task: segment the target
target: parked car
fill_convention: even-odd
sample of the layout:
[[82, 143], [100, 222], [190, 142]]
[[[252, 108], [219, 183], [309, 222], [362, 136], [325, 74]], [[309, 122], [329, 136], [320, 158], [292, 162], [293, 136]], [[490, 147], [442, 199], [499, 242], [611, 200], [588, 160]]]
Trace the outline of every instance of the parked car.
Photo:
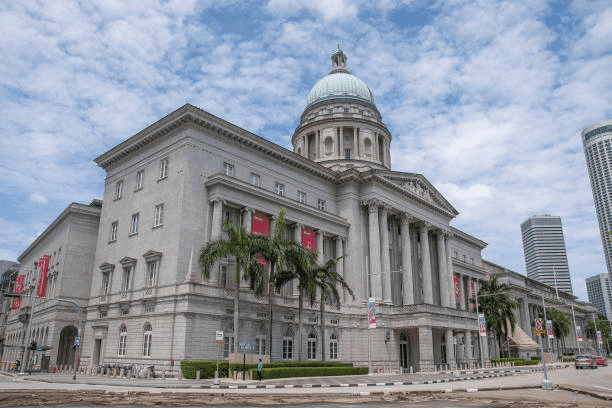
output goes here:
[[575, 359], [575, 368], [577, 369], [582, 368], [586, 368], [597, 369], [597, 363], [594, 357], [590, 355], [578, 355]]
[[600, 356], [593, 356], [594, 360], [595, 359], [597, 366], [607, 366], [607, 359]]

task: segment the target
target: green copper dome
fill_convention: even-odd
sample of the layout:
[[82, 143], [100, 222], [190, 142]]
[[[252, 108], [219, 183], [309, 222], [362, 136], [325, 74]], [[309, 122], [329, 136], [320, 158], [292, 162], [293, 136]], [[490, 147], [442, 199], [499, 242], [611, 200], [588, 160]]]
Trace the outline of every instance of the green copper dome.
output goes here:
[[308, 95], [306, 105], [306, 109], [315, 104], [323, 101], [340, 98], [345, 99], [355, 99], [356, 101], [368, 103], [375, 107], [374, 97], [371, 91], [365, 83], [358, 78], [349, 73], [336, 71], [331, 73], [317, 82]]

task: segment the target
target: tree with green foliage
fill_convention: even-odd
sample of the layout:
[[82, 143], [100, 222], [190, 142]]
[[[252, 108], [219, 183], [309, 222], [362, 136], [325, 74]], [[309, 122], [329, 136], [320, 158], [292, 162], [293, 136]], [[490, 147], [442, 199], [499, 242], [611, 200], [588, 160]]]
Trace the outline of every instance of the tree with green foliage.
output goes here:
[[[607, 344], [608, 352], [610, 354], [610, 349], [609, 344], [611, 337], [610, 322], [602, 315], [597, 315], [597, 331], [600, 331], [602, 336], [603, 344], [605, 347]], [[597, 339], [596, 335], [595, 324], [592, 319], [588, 321], [587, 326], [584, 331], [587, 338], [594, 340], [595, 349], [598, 349]]]
[[234, 341], [239, 343], [239, 315], [240, 283], [242, 279], [248, 279], [251, 283], [251, 288], [260, 293], [263, 289], [262, 284], [263, 268], [259, 261], [260, 257], [259, 255], [265, 243], [262, 237], [248, 233], [242, 225], [236, 226], [227, 218], [224, 224], [224, 228], [228, 238], [222, 238], [210, 241], [200, 252], [199, 263], [202, 275], [208, 279], [210, 270], [215, 263], [224, 258], [232, 258], [235, 262], [235, 270], [234, 281], [235, 285], [234, 308]]
[[277, 277], [277, 273], [286, 268], [287, 264], [289, 251], [298, 250], [303, 246], [301, 244], [285, 238], [286, 223], [285, 218], [286, 214], [286, 210], [283, 206], [274, 220], [271, 236], [264, 238], [264, 244], [261, 248], [261, 254], [269, 266], [268, 284], [269, 308], [268, 346], [268, 352], [271, 358], [272, 345], [273, 335], [272, 337], [273, 317], [273, 299], [275, 282]]
[[[546, 318], [552, 322], [553, 329], [553, 333], [555, 337], [556, 349], [558, 353], [560, 351], [559, 342], [560, 340], [563, 344], [564, 351], [565, 349], [565, 344], [563, 340], [564, 337], [569, 335], [571, 330], [571, 322], [566, 314], [552, 307], [546, 307]], [[543, 309], [539, 309], [539, 317], [544, 319], [544, 314], [542, 310]]]
[[290, 284], [297, 279], [298, 293], [298, 331], [297, 335], [298, 347], [298, 361], [302, 361], [303, 356], [302, 349], [303, 313], [303, 305], [304, 297], [310, 300], [311, 305], [316, 297], [316, 283], [313, 265], [316, 263], [316, 252], [308, 250], [300, 246], [288, 250], [286, 255], [288, 267], [277, 274], [275, 285], [278, 292], [284, 286]]
[[321, 339], [321, 349], [322, 361], [325, 361], [325, 321], [324, 316], [325, 302], [335, 303], [337, 309], [341, 308], [341, 300], [340, 293], [345, 291], [354, 298], [354, 293], [342, 276], [336, 270], [336, 263], [343, 258], [329, 259], [325, 264], [314, 267], [315, 283], [321, 293], [320, 306]]
[[478, 299], [480, 311], [485, 315], [487, 331], [491, 332], [497, 337], [500, 353], [503, 353], [502, 343], [507, 339], [509, 333], [513, 333], [516, 325], [516, 317], [513, 312], [519, 305], [516, 301], [512, 300], [507, 292], [510, 288], [505, 284], [499, 284], [496, 275], [489, 280], [484, 282], [478, 293]]

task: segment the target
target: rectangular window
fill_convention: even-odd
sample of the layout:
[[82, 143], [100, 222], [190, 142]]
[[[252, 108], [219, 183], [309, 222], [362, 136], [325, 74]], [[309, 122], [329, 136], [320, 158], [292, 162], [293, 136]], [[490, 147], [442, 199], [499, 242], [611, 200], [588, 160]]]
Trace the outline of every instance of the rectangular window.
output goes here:
[[111, 224], [110, 238], [110, 242], [112, 242], [116, 241], [117, 237], [118, 229], [118, 222], [116, 221]]
[[146, 287], [153, 287], [155, 284], [157, 272], [157, 267], [158, 265], [156, 260], [155, 262], [151, 262], [147, 264], [147, 270], [146, 283], [145, 281]]
[[351, 156], [351, 149], [344, 149], [344, 152], [345, 160], [350, 160]]
[[157, 227], [163, 225], [163, 204], [162, 204], [155, 206], [154, 221], [154, 225], [152, 226]]
[[168, 175], [168, 160], [167, 158], [160, 160], [160, 168], [159, 179], [165, 179]]
[[125, 291], [131, 290], [130, 289], [132, 275], [132, 271], [133, 267], [131, 266], [129, 267], [124, 268], [124, 273], [123, 277], [122, 290]]
[[326, 201], [321, 199], [319, 199], [318, 202], [318, 209], [322, 211], [326, 211]]
[[151, 355], [152, 334], [152, 332], [150, 331], [145, 331], [144, 335], [143, 356], [148, 357], [152, 356]]
[[297, 201], [301, 203], [306, 203], [306, 193], [301, 191], [298, 191], [297, 194]]
[[257, 174], [251, 173], [251, 184], [257, 187], [260, 187], [261, 185], [261, 180], [259, 175]]
[[330, 355], [330, 360], [337, 360], [338, 358], [338, 344], [336, 340], [332, 340], [329, 345], [330, 347], [329, 351]]
[[130, 234], [136, 234], [138, 233], [139, 213], [135, 213], [137, 214], [133, 214], [132, 217], [130, 229]]
[[135, 190], [137, 191], [142, 189], [143, 188], [144, 174], [144, 170], [141, 170], [137, 172], [136, 179], [136, 186]]
[[233, 177], [234, 173], [234, 167], [233, 165], [228, 163], [224, 163], [224, 174], [227, 176]]
[[266, 347], [266, 342], [265, 338], [258, 338], [257, 341], [257, 354], [260, 355], [264, 355], [266, 354], [266, 350], [265, 345]]
[[228, 358], [230, 353], [234, 353], [234, 346], [233, 337], [232, 335], [228, 335], [224, 337], [223, 348], [224, 358]]
[[277, 195], [284, 196], [284, 185], [279, 183], [275, 183], [275, 192]]
[[122, 198], [123, 184], [123, 180], [116, 182], [115, 192], [115, 196], [114, 199], [117, 200]]
[[282, 356], [283, 360], [292, 360], [292, 339], [284, 339], [283, 342], [283, 351]]
[[101, 294], [104, 295], [110, 294], [110, 272], [103, 272], [102, 275], [102, 281]]
[[349, 112], [349, 108], [344, 107], [346, 108], [344, 108], [344, 113], [348, 113]]

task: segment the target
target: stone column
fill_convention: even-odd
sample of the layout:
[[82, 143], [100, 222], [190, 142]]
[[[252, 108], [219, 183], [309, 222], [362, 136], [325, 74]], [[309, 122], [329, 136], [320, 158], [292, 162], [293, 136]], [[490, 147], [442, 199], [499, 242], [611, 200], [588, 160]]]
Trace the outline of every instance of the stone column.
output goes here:
[[[212, 201], [213, 205], [213, 212], [211, 234], [211, 240], [218, 240], [222, 238], [223, 228], [223, 200], [217, 199]], [[217, 262], [211, 268], [209, 276], [209, 281], [212, 283], [219, 283], [219, 267]]]
[[441, 303], [441, 306], [446, 307], [450, 307], [450, 298], [449, 287], [447, 283], [448, 280], [447, 267], [445, 246], [444, 243], [445, 231], [441, 230], [438, 230], [437, 235], [437, 251], [439, 270], [439, 280], [440, 284], [439, 287]]
[[391, 290], [391, 273], [390, 269], [389, 246], [388, 210], [388, 209], [384, 204], [381, 208], [381, 213], [379, 218], [381, 238], [381, 254], [382, 268], [383, 296], [385, 303], [392, 303]]
[[357, 129], [353, 128], [353, 153], [352, 151], [351, 159], [357, 159], [358, 149], [358, 144], [356, 130]]
[[413, 218], [405, 212], [401, 217], [402, 255], [402, 260], [403, 304], [406, 305], [414, 304], [413, 280], [412, 273], [412, 260], [410, 234], [409, 225]]
[[[345, 278], [344, 273], [343, 242], [344, 238], [338, 235], [335, 239], [336, 247], [336, 258], [339, 259], [336, 264], [336, 270], [339, 275]], [[346, 293], [343, 288], [341, 291], [341, 298], [343, 302], [346, 302]]]
[[425, 223], [420, 223], [419, 226], [419, 230], [421, 246], [422, 257], [423, 285], [423, 291], [424, 303], [429, 304], [433, 304], [433, 288], [431, 266], [429, 249], [428, 234], [428, 225]]
[[452, 260], [452, 256], [450, 246], [450, 234], [445, 236], [445, 249], [447, 265], [447, 281], [449, 293], [449, 297], [448, 301], [451, 308], [456, 309], [456, 301], [454, 289], [454, 276]]
[[382, 300], [381, 271], [380, 246], [378, 213], [378, 203], [374, 200], [367, 202], [369, 214], [369, 239], [370, 275], [369, 279], [371, 287], [370, 294], [378, 301]]
[[324, 234], [322, 230], [318, 230], [317, 232], [316, 230], [316, 246], [317, 258], [317, 262], [319, 265], [323, 265], [325, 261], [324, 260], [323, 244]]
[[248, 207], [244, 207], [243, 210], [243, 220], [242, 218], [243, 225], [247, 233], [251, 233], [252, 231], [252, 220], [254, 211], [253, 209]]
[[465, 280], [463, 275], [459, 274], [459, 279], [460, 299], [460, 309], [462, 310], [466, 310], [466, 303], [465, 284]]
[[456, 357], [454, 351], [453, 332], [453, 328], [446, 328], [445, 332], [445, 336], [447, 353], [447, 363], [450, 369], [454, 369], [456, 366]]
[[307, 158], [309, 158], [308, 145], [308, 137], [306, 134], [303, 138], [304, 144], [304, 156]]
[[419, 344], [419, 371], [432, 371], [434, 368], [433, 338], [432, 334], [432, 330], [431, 326], [427, 326], [418, 328]]
[[471, 363], [473, 359], [472, 350], [472, 344], [471, 331], [467, 330], [466, 330], [464, 334], [464, 358], [466, 362]]

